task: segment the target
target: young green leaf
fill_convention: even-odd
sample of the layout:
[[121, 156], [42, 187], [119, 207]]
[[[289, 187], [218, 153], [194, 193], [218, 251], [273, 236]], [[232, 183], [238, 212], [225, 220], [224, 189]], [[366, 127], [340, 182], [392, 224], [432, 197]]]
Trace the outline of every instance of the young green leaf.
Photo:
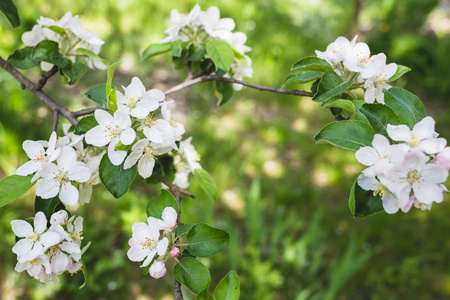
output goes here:
[[206, 53], [206, 50], [204, 46], [196, 47], [193, 45], [192, 44], [189, 50], [189, 60], [195, 62], [193, 61], [198, 61], [202, 59]]
[[383, 135], [388, 137], [387, 130], [387, 124], [395, 125], [399, 125], [400, 123], [398, 116], [392, 111], [392, 109], [385, 105], [381, 104], [370, 104], [366, 103], [358, 110], [365, 115], [375, 132]]
[[328, 99], [339, 95], [347, 90], [352, 86], [353, 82], [352, 80], [344, 82], [342, 78], [333, 71], [326, 71], [322, 77], [319, 84], [317, 93], [313, 96], [312, 100], [316, 102], [321, 102]]
[[81, 77], [86, 71], [86, 65], [83, 63], [78, 63], [80, 62], [72, 63], [70, 60], [69, 63], [62, 69], [62, 73], [67, 77], [69, 81], [69, 85], [72, 85], [81, 78]]
[[353, 185], [351, 191], [349, 201], [349, 207], [351, 212], [354, 217], [364, 218], [371, 215], [383, 210], [382, 201], [380, 195], [374, 195], [373, 191], [367, 191], [361, 188], [358, 184], [356, 179]]
[[202, 290], [207, 289], [211, 281], [210, 273], [206, 267], [200, 262], [196, 259], [192, 257], [184, 257], [179, 263], [175, 265], [174, 271], [174, 275], [175, 279], [192, 291], [193, 293], [197, 294], [201, 292]]
[[171, 50], [172, 56], [178, 57], [182, 56], [182, 49], [181, 42], [178, 40], [171, 43]]
[[97, 121], [93, 115], [90, 115], [80, 119], [75, 128], [74, 132], [76, 135], [80, 135], [84, 134], [91, 129], [98, 125], [99, 125]]
[[208, 257], [216, 254], [223, 251], [228, 247], [229, 241], [229, 234], [221, 229], [214, 228], [202, 223], [200, 223], [192, 227], [187, 236], [187, 239], [189, 244], [187, 248], [192, 255], [200, 257]]
[[37, 211], [42, 211], [45, 215], [48, 221], [49, 220], [50, 220], [51, 215], [55, 212], [60, 210], [64, 210], [65, 208], [64, 204], [61, 202], [58, 196], [48, 199], [42, 199], [41, 197], [37, 196], [36, 195], [35, 202], [35, 213], [39, 212]]
[[5, 16], [13, 27], [17, 27], [20, 26], [20, 20], [17, 9], [12, 0], [4, 0], [0, 1], [0, 10]]
[[324, 72], [329, 70], [332, 71], [333, 69], [330, 65], [329, 63], [324, 60], [317, 57], [306, 57], [298, 61], [292, 66], [291, 70], [313, 71], [317, 71]]
[[124, 170], [123, 164], [117, 166], [112, 164], [108, 157], [108, 155], [104, 155], [99, 166], [99, 176], [102, 182], [107, 189], [115, 198], [119, 198], [127, 192], [135, 178], [137, 170], [136, 164], [132, 168]]
[[218, 195], [218, 191], [217, 186], [213, 178], [212, 177], [206, 170], [202, 169], [194, 169], [194, 174], [200, 185], [200, 186], [204, 192], [208, 195], [208, 197], [214, 200], [217, 199]]
[[100, 84], [93, 87], [87, 91], [84, 95], [97, 104], [102, 107], [107, 108], [107, 103], [106, 88], [106, 84]]
[[191, 223], [189, 224], [184, 224], [180, 226], [178, 226], [175, 230], [175, 234], [179, 237], [186, 236], [192, 228], [192, 227], [196, 225], [196, 224]]
[[68, 63], [70, 61], [66, 58], [59, 52], [58, 43], [50, 40], [44, 40], [35, 46], [32, 51], [31, 58], [32, 60], [48, 62], [57, 66], [60, 68], [64, 68]]
[[79, 53], [85, 55], [89, 58], [101, 61], [104, 64], [105, 68], [108, 67], [109, 64], [108, 61], [102, 58], [98, 55], [93, 52], [88, 50], [84, 48], [78, 48], [77, 51]]
[[370, 125], [370, 123], [365, 115], [359, 110], [363, 105], [368, 103], [362, 100], [352, 100], [352, 102], [354, 105], [355, 109], [355, 113], [356, 119]]
[[395, 74], [386, 82], [389, 82], [394, 81], [398, 79], [403, 75], [408, 72], [412, 70], [411, 69], [405, 66], [397, 64], [397, 70]]
[[112, 81], [114, 73], [115, 67], [121, 63], [119, 62], [115, 62], [109, 66], [107, 73], [106, 91], [106, 95], [108, 100], [107, 105], [107, 107], [113, 111], [117, 111], [117, 106], [116, 89], [112, 87]]
[[169, 191], [162, 189], [161, 191], [161, 195], [149, 201], [149, 202], [146, 209], [147, 215], [149, 217], [154, 217], [158, 219], [161, 219], [163, 211], [166, 207], [170, 207], [174, 208], [177, 213], [178, 211], [178, 206], [177, 202], [175, 198]]
[[285, 79], [282, 84], [282, 89], [291, 87], [292, 86], [316, 80], [322, 76], [323, 72], [317, 71], [306, 71], [308, 72], [301, 73], [297, 73], [289, 74]]
[[323, 142], [327, 142], [338, 147], [342, 148], [356, 151], [361, 147], [367, 146], [371, 146], [374, 135], [373, 129], [367, 124], [360, 121], [352, 121], [349, 120], [345, 121], [334, 122], [327, 125], [315, 136], [316, 143]]
[[414, 125], [423, 119], [426, 115], [425, 109], [420, 99], [415, 95], [404, 89], [397, 87], [393, 87], [388, 90], [384, 90], [385, 96], [384, 100], [387, 106], [389, 106], [399, 118], [400, 122], [407, 125], [412, 129]]
[[216, 288], [214, 292], [215, 299], [218, 300], [237, 300], [239, 299], [240, 291], [240, 281], [238, 276], [235, 271], [230, 271], [219, 283]]
[[218, 105], [222, 105], [228, 102], [231, 98], [233, 94], [233, 90], [234, 91], [232, 83], [227, 82], [215, 81], [216, 89], [216, 90], [218, 94]]
[[196, 300], [214, 300], [213, 296], [211, 295], [207, 289], [206, 289], [202, 291], [197, 295], [197, 296]]
[[321, 104], [321, 107], [325, 108], [328, 107], [333, 107], [338, 108], [351, 112], [352, 114], [355, 113], [355, 107], [352, 101], [350, 100], [341, 99], [337, 98], [332, 98], [325, 101]]
[[216, 67], [217, 72], [220, 68], [224, 72], [228, 72], [234, 59], [234, 53], [232, 48], [227, 42], [219, 40], [214, 40], [206, 45], [206, 51], [210, 56]]
[[162, 44], [152, 44], [144, 50], [143, 54], [142, 55], [141, 60], [145, 60], [151, 57], [165, 53], [169, 52], [172, 50], [172, 46], [171, 43], [164, 43]]
[[38, 62], [31, 59], [32, 48], [30, 47], [24, 47], [24, 48], [16, 50], [11, 56], [9, 56], [7, 61], [13, 66], [20, 69], [28, 69], [32, 68], [38, 64]]
[[83, 284], [78, 288], [80, 289], [84, 288], [87, 282], [87, 269], [83, 260], [80, 260], [80, 261], [82, 264], [82, 271], [84, 279], [84, 280]]
[[11, 175], [0, 180], [0, 207], [5, 205], [19, 197], [29, 190], [37, 181], [31, 183], [32, 175], [27, 176]]

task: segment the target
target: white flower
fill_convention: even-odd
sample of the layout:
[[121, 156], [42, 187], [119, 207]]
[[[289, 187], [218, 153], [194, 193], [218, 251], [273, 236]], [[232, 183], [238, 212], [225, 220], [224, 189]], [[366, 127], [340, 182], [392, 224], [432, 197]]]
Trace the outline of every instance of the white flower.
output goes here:
[[167, 104], [167, 102], [163, 102], [161, 105], [161, 112], [163, 116], [164, 120], [165, 120], [174, 128], [175, 132], [175, 137], [177, 138], [181, 138], [181, 137], [185, 132], [185, 130], [184, 125], [176, 121], [175, 118], [172, 117], [171, 112]]
[[190, 137], [180, 143], [180, 149], [179, 151], [185, 159], [190, 168], [193, 173], [195, 169], [199, 169], [203, 167], [198, 163], [200, 160], [200, 156], [191, 143], [192, 139], [192, 137]]
[[36, 189], [36, 195], [44, 199], [52, 198], [59, 194], [59, 198], [64, 204], [73, 205], [77, 203], [79, 194], [77, 189], [71, 183], [71, 181], [82, 182], [89, 180], [91, 173], [84, 163], [80, 162], [77, 162], [77, 156], [75, 150], [72, 148], [66, 147], [61, 150], [61, 154], [57, 160], [57, 165], [50, 163], [42, 163], [41, 168], [36, 174], [44, 178], [38, 185]]
[[34, 47], [35, 46], [45, 38], [45, 34], [43, 28], [39, 25], [34, 25], [31, 31], [25, 32], [22, 36], [22, 40], [25, 45], [30, 47]]
[[[245, 78], [249, 78], [253, 77], [253, 73], [252, 62], [251, 58], [249, 56], [245, 55], [245, 59], [246, 59], [245, 63], [241, 63], [241, 61], [237, 62], [233, 62], [232, 67], [233, 75], [232, 77], [236, 79], [241, 80], [245, 77]], [[233, 88], [236, 90], [240, 90], [242, 89], [242, 85], [240, 84], [233, 83]]]
[[44, 254], [43, 254], [33, 259], [22, 263], [18, 261], [15, 267], [15, 271], [20, 273], [26, 270], [30, 276], [34, 277], [34, 278], [39, 280], [39, 275], [40, 277], [41, 272], [45, 272], [47, 274], [51, 274], [52, 272], [52, 268], [48, 256]]
[[152, 142], [152, 148], [158, 149], [170, 147], [174, 149], [179, 149], [175, 143], [177, 138], [175, 128], [167, 121], [163, 119], [159, 119], [151, 114], [149, 114], [143, 122], [143, 132], [146, 138]]
[[351, 50], [355, 44], [357, 36], [350, 42], [347, 38], [340, 36], [335, 41], [328, 45], [326, 51], [322, 52], [317, 50], [315, 52], [318, 57], [332, 64], [335, 64], [343, 61], [347, 54], [347, 52]]
[[46, 231], [47, 227], [47, 220], [43, 212], [39, 212], [35, 214], [34, 223], [34, 229], [28, 222], [21, 220], [15, 220], [11, 221], [12, 230], [17, 237], [23, 238], [18, 241], [12, 249], [13, 253], [17, 254], [19, 263], [24, 263], [33, 260], [42, 255], [46, 249], [60, 242], [60, 236], [56, 232]]
[[365, 82], [364, 87], [366, 90], [364, 96], [364, 100], [368, 103], [372, 103], [376, 100], [380, 103], [384, 103], [384, 96], [383, 89], [388, 89], [392, 87], [386, 82], [397, 72], [397, 65], [393, 63], [386, 65], [386, 57], [384, 53], [379, 54], [374, 56], [369, 60], [365, 69], [361, 70], [361, 77], [365, 79], [368, 78]]
[[50, 220], [50, 224], [53, 225], [62, 225], [67, 223], [68, 221], [68, 214], [65, 210], [61, 210], [52, 214]]
[[177, 213], [174, 208], [170, 207], [166, 207], [163, 211], [162, 216], [162, 220], [157, 219], [157, 223], [159, 227], [160, 230], [171, 231], [172, 231], [175, 226], [177, 222]]
[[99, 175], [99, 167], [103, 154], [87, 158], [87, 164], [86, 162], [87, 167], [91, 170], [91, 175], [90, 179], [86, 182], [80, 183], [79, 188], [79, 204], [82, 205], [86, 203], [90, 203], [90, 199], [93, 191], [93, 186], [101, 183]]
[[189, 37], [183, 32], [180, 33], [180, 31], [183, 27], [198, 23], [198, 18], [201, 10], [199, 5], [197, 3], [188, 15], [184, 14], [175, 9], [172, 9], [170, 15], [170, 23], [174, 25], [165, 31], [169, 36], [162, 40], [161, 39], [161, 43], [165, 43], [172, 42], [178, 40], [184, 41], [188, 41]]
[[204, 30], [212, 37], [224, 40], [231, 39], [233, 35], [231, 31], [234, 29], [235, 25], [234, 20], [230, 18], [220, 18], [220, 12], [218, 8], [214, 6], [208, 8], [208, 10], [204, 12], [200, 12], [199, 17], [200, 23], [204, 26]]
[[117, 103], [120, 109], [126, 112], [132, 116], [141, 119], [145, 118], [151, 112], [157, 109], [159, 105], [165, 98], [164, 93], [157, 89], [146, 91], [144, 86], [140, 79], [136, 77], [133, 77], [131, 83], [127, 88], [123, 87], [125, 95], [118, 91], [117, 94]]
[[155, 261], [151, 266], [149, 269], [149, 275], [156, 279], [163, 277], [166, 273], [166, 268], [165, 264], [161, 261]]
[[127, 253], [128, 258], [132, 261], [139, 262], [144, 260], [141, 267], [149, 266], [156, 254], [160, 256], [166, 253], [169, 242], [166, 236], [163, 239], [159, 240], [160, 236], [159, 228], [155, 218], [149, 217], [147, 220], [148, 224], [142, 222], [136, 223], [132, 226], [133, 235], [129, 242], [131, 247]]
[[395, 141], [402, 141], [407, 143], [411, 149], [419, 149], [423, 151], [428, 154], [435, 154], [441, 151], [446, 145], [446, 140], [443, 138], [436, 138], [437, 134], [434, 130], [435, 126], [435, 122], [433, 118], [428, 116], [426, 117], [416, 124], [411, 131], [408, 126], [404, 125], [400, 125], [396, 126], [388, 124], [387, 128], [387, 132], [390, 138]]
[[344, 66], [349, 70], [353, 72], [359, 72], [364, 69], [369, 61], [370, 55], [370, 50], [367, 44], [361, 42], [348, 49], [345, 53], [344, 62]]
[[233, 32], [235, 33], [231, 33], [230, 37], [225, 40], [227, 42], [239, 53], [243, 55], [247, 52], [251, 50], [251, 48], [245, 45], [247, 38], [246, 34], [242, 32]]
[[[53, 132], [48, 143], [38, 141], [34, 141], [28, 140], [24, 141], [22, 146], [27, 155], [31, 160], [27, 162], [21, 166], [16, 170], [16, 174], [22, 176], [26, 176], [35, 172], [39, 170], [40, 167], [43, 162], [51, 162], [55, 160], [59, 157], [60, 153], [60, 149], [55, 148], [56, 142], [57, 137], [56, 132]], [[47, 150], [43, 149], [45, 144], [47, 146]], [[33, 178], [33, 182], [38, 178]]]
[[120, 165], [126, 157], [127, 152], [120, 150], [114, 150], [119, 141], [124, 145], [129, 145], [134, 142], [136, 135], [135, 131], [131, 127], [131, 121], [129, 115], [121, 110], [117, 110], [114, 114], [114, 117], [107, 112], [101, 109], [97, 109], [94, 114], [99, 125], [88, 131], [85, 136], [86, 143], [91, 144], [98, 147], [107, 145], [109, 142], [108, 152], [108, 156], [111, 162], [115, 165]]

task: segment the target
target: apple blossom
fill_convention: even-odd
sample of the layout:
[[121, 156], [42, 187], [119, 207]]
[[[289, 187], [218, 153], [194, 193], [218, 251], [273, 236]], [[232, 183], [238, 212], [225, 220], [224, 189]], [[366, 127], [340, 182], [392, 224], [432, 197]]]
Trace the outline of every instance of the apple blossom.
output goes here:
[[138, 172], [143, 178], [147, 178], [151, 176], [154, 168], [156, 157], [157, 156], [171, 151], [171, 148], [162, 148], [157, 150], [151, 147], [151, 142], [147, 139], [143, 139], [136, 142], [131, 149], [131, 153], [126, 159], [124, 165], [124, 169], [128, 169], [138, 163]]
[[174, 208], [170, 207], [166, 207], [163, 211], [162, 216], [162, 220], [158, 219], [156, 219], [158, 226], [160, 230], [171, 231], [172, 231], [175, 226], [177, 222], [177, 213]]
[[235, 23], [233, 19], [229, 18], [220, 18], [220, 12], [218, 8], [213, 6], [204, 11], [200, 12], [199, 17], [200, 22], [204, 27], [204, 29], [211, 37], [220, 39], [225, 40], [232, 38], [232, 31], [235, 27]]
[[163, 277], [166, 273], [166, 268], [165, 264], [161, 261], [156, 261], [150, 266], [149, 271], [150, 276], [151, 276], [156, 279]]
[[355, 46], [357, 36], [350, 42], [347, 38], [340, 36], [335, 41], [328, 45], [325, 52], [323, 52], [316, 50], [315, 52], [318, 57], [328, 62], [333, 65], [337, 63], [342, 62], [347, 55], [347, 53]]
[[435, 159], [435, 163], [442, 166], [447, 169], [450, 169], [450, 147], [446, 147], [438, 153]]

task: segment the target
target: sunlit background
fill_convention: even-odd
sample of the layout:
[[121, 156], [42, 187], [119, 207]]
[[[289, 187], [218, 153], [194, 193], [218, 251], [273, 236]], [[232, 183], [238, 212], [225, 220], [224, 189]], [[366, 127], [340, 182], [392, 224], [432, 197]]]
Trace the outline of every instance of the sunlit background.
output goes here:
[[[202, 85], [173, 95], [175, 117], [184, 123], [187, 130], [185, 137], [193, 136], [193, 143], [201, 155], [201, 164], [214, 176], [219, 188], [219, 200], [209, 201], [192, 177], [190, 190], [198, 198], [182, 200], [182, 222], [205, 222], [228, 231], [232, 239], [227, 251], [202, 261], [211, 271], [212, 289], [230, 269], [236, 270], [241, 280], [241, 299], [450, 299], [450, 204], [450, 197], [427, 212], [413, 209], [407, 214], [400, 212], [394, 215], [381, 213], [364, 220], [352, 218], [347, 205], [351, 185], [362, 169], [351, 151], [340, 150], [327, 144], [314, 145], [314, 135], [334, 117], [309, 99], [261, 92], [245, 88], [223, 107], [216, 107], [216, 100]], [[315, 49], [322, 50], [340, 34], [351, 38], [355, 33], [370, 46], [373, 54], [385, 52], [389, 61], [412, 67], [411, 71], [395, 84], [415, 92], [423, 101], [428, 112], [437, 122], [436, 129], [444, 138], [450, 139], [450, 71], [450, 1], [395, 0], [280, 0], [262, 1], [227, 0], [223, 1], [199, 1], [202, 10], [217, 4], [223, 17], [234, 17], [237, 30], [247, 33], [255, 75], [250, 82], [279, 88], [294, 61], [313, 54]], [[83, 216], [85, 223], [84, 238], [93, 243], [84, 257], [88, 270], [88, 283], [82, 291], [83, 274], [61, 276], [61, 285], [39, 283], [24, 273], [15, 273], [16, 256], [10, 251], [16, 241], [9, 222], [14, 219], [23, 219], [33, 215], [33, 190], [0, 209], [0, 299], [172, 299], [173, 283], [171, 267], [164, 278], [157, 280], [143, 275], [138, 263], [130, 262], [126, 256], [132, 223], [146, 220], [145, 204], [159, 193], [158, 189], [137, 178], [128, 194], [117, 200], [98, 186], [89, 205], [70, 208], [71, 212]], [[7, 58], [16, 48], [23, 47], [20, 37], [23, 32], [30, 30], [40, 16], [60, 18], [69, 10], [80, 16], [86, 29], [97, 32], [105, 42], [101, 55], [111, 62], [120, 61], [113, 84], [127, 86], [134, 75], [142, 78], [146, 87], [164, 90], [184, 80], [185, 71], [174, 69], [168, 54], [141, 62], [140, 55], [147, 46], [164, 38], [172, 7], [187, 13], [197, 2], [169, 0], [161, 1], [15, 0], [22, 22], [22, 27], [14, 29], [0, 16], [0, 56]], [[53, 113], [30, 92], [24, 89], [6, 72], [0, 69], [0, 178], [13, 174], [16, 168], [28, 160], [21, 146], [24, 140], [49, 139]], [[95, 84], [105, 83], [105, 71], [94, 71], [86, 75], [74, 86], [64, 86], [56, 75], [44, 89], [55, 99], [73, 110], [94, 105], [81, 95]], [[39, 69], [24, 72], [32, 79], [39, 78]], [[195, 299], [192, 294], [185, 290], [185, 299]]]

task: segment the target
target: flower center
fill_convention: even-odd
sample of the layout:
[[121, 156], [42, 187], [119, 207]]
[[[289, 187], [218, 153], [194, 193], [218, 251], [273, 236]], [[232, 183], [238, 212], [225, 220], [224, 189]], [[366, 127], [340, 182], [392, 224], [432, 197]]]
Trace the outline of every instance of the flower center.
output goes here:
[[68, 182], [69, 180], [68, 176], [68, 172], [60, 171], [60, 173], [54, 177], [54, 180], [60, 182], [60, 183], [64, 182]]
[[416, 170], [413, 170], [408, 172], [406, 180], [407, 180], [410, 185], [411, 185], [416, 182], [417, 182], [421, 179], [422, 175]]
[[37, 162], [42, 161], [46, 161], [45, 152], [42, 150], [41, 149], [39, 155], [36, 155], [33, 159], [33, 161]]
[[375, 185], [377, 189], [373, 193], [374, 196], [380, 195], [381, 196], [381, 200], [382, 198], [383, 200], [386, 195], [388, 191], [388, 190], [385, 185], [379, 184], [375, 184]]
[[153, 149], [149, 147], [147, 147], [144, 149], [143, 158], [151, 158], [158, 159], [155, 156], [159, 155], [159, 151]]
[[39, 267], [38, 259], [36, 259], [38, 258], [34, 259], [28, 262], [30, 263], [30, 264], [37, 267], [38, 265]]
[[131, 108], [135, 108], [136, 102], [137, 104], [138, 99], [136, 99], [133, 97], [132, 97], [128, 99], [128, 106]]
[[[118, 128], [120, 127], [113, 123], [110, 123], [110, 124], [106, 126], [106, 131], [105, 129], [106, 136], [113, 138], [120, 136], [122, 129]], [[109, 130], [109, 134], [108, 132]]]
[[25, 238], [30, 239], [34, 242], [37, 242], [35, 241], [39, 240], [39, 238], [38, 234], [37, 234], [33, 232], [34, 233], [30, 236], [29, 236]]
[[421, 140], [417, 138], [413, 131], [411, 131], [410, 134], [410, 139], [409, 143], [412, 148], [413, 148], [417, 147], [420, 144]]
[[152, 244], [152, 240], [150, 238], [146, 237], [144, 243], [142, 243], [143, 249], [146, 248], [150, 248]]
[[155, 125], [156, 120], [158, 120], [158, 118], [152, 114], [149, 114], [144, 121], [144, 125], [148, 126], [152, 126]]

